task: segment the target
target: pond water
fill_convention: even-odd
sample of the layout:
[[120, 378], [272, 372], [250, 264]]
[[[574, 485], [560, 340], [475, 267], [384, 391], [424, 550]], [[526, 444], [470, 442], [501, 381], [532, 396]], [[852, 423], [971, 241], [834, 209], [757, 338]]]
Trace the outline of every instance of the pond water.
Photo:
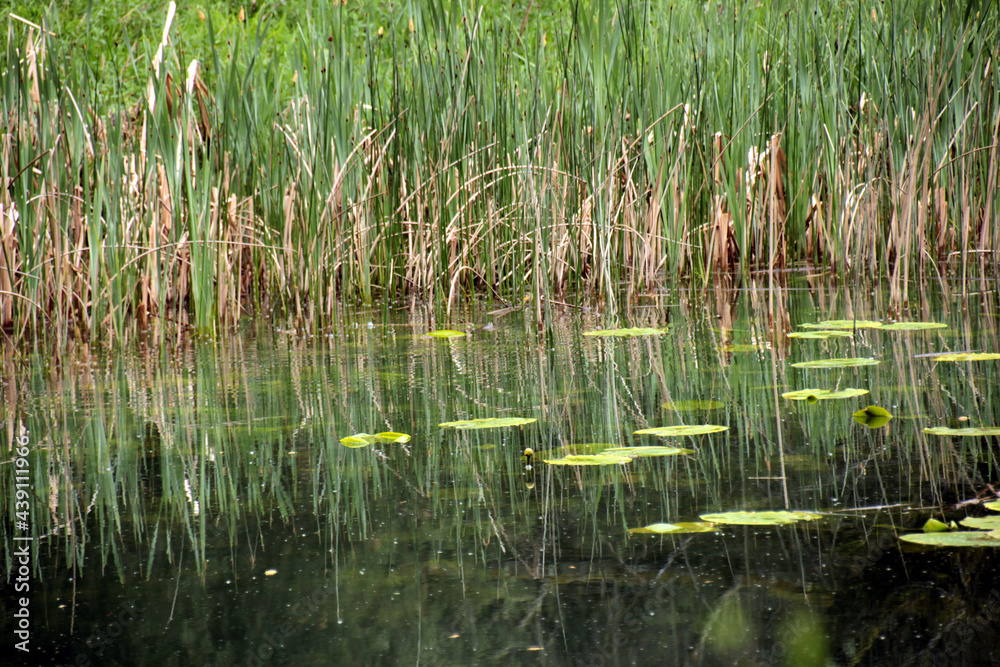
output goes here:
[[[911, 308], [892, 314], [885, 294], [800, 282], [779, 289], [673, 290], [631, 297], [615, 314], [554, 304], [492, 317], [487, 303], [450, 314], [420, 307], [350, 312], [333, 331], [293, 332], [258, 321], [218, 341], [179, 337], [7, 359], [3, 372], [5, 400], [2, 478], [5, 654], [26, 664], [297, 665], [359, 664], [991, 665], [1000, 653], [1000, 549], [927, 548], [899, 541], [933, 517], [945, 521], [988, 514], [978, 501], [996, 498], [997, 438], [924, 434], [924, 427], [1000, 425], [997, 361], [945, 362], [924, 355], [949, 351], [999, 352], [996, 293], [960, 297], [947, 283], [910, 287]], [[715, 532], [672, 534], [630, 533], [649, 524], [695, 522], [706, 512], [784, 510], [820, 512], [820, 519], [776, 526], [719, 525]], [[594, 466], [551, 465], [544, 461], [621, 445], [689, 447], [694, 453]], [[890, 321], [942, 322], [947, 327], [914, 332], [849, 327], [850, 336], [815, 339], [789, 337], [804, 324], [833, 319]], [[30, 515], [22, 525], [15, 508], [17, 443], [26, 443]], [[496, 417], [534, 418], [527, 425], [475, 430], [439, 427], [442, 422]], [[728, 430], [680, 438], [635, 434], [638, 429], [712, 423]], [[865, 396], [813, 401], [784, 399], [785, 391], [867, 389]], [[411, 435], [410, 441], [346, 448], [342, 437], [391, 431]], [[19, 597], [29, 595], [30, 655], [16, 651]], [[835, 358], [873, 358], [877, 366], [802, 369], [793, 363]], [[851, 415], [872, 404], [894, 415], [886, 426], [868, 429]], [[630, 338], [584, 336], [608, 327], [651, 327], [666, 333]], [[30, 593], [15, 593], [22, 545], [30, 544]], [[462, 338], [427, 337], [438, 328], [467, 332]]]

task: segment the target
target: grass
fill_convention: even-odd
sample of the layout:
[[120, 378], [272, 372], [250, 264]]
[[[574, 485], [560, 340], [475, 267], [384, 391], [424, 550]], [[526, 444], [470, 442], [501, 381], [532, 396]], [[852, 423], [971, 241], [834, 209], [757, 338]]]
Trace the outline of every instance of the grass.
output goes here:
[[705, 281], [719, 273], [742, 276], [806, 263], [851, 281], [887, 279], [897, 306], [906, 304], [911, 280], [953, 274], [971, 285], [992, 275], [1000, 246], [996, 196], [1000, 140], [996, 10], [992, 3], [957, 8], [922, 2], [826, 2], [816, 8], [783, 1], [736, 9], [690, 3], [636, 5], [597, 1], [568, 3], [543, 14], [531, 3], [402, 2], [366, 6], [293, 3], [179, 9], [171, 18], [148, 7], [133, 13], [73, 4], [59, 14], [31, 6], [8, 23], [0, 103], [9, 128], [2, 143], [0, 324], [14, 335], [47, 332], [61, 339], [130, 336], [136, 321], [211, 332], [246, 313], [277, 313], [303, 324], [334, 322], [342, 303], [395, 303], [403, 296], [441, 303], [482, 293], [514, 302], [530, 293], [538, 310], [565, 293], [613, 302], [623, 286], [632, 294], [676, 277]]

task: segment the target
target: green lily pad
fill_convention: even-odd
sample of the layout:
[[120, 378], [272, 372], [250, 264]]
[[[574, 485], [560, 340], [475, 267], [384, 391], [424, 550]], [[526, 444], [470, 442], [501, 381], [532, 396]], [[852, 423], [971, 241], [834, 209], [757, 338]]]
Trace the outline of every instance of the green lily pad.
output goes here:
[[446, 428], [451, 427], [464, 430], [471, 429], [483, 429], [514, 426], [520, 426], [538, 421], [533, 418], [485, 418], [483, 419], [462, 420], [438, 424], [439, 427]]
[[961, 428], [941, 427], [923, 428], [924, 433], [944, 436], [948, 435], [961, 436], [993, 436], [1000, 435], [1000, 427], [975, 427]]
[[688, 412], [703, 411], [710, 411], [724, 407], [725, 403], [715, 400], [699, 400], [695, 399], [691, 400], [669, 401], [662, 404], [663, 408], [671, 410]]
[[1000, 530], [1000, 516], [986, 516], [982, 517], [968, 517], [960, 521], [961, 525], [979, 530], [992, 531]]
[[606, 330], [597, 330], [582, 333], [585, 336], [597, 336], [628, 337], [642, 336], [659, 335], [666, 333], [667, 329], [643, 328], [622, 328], [624, 329]]
[[872, 428], [879, 428], [886, 425], [893, 417], [888, 411], [878, 406], [871, 405], [852, 414], [853, 419], [857, 422]]
[[876, 365], [880, 362], [872, 358], [843, 358], [839, 359], [826, 359], [802, 362], [791, 364], [794, 368], [833, 368], [856, 367], [872, 365]]
[[629, 456], [622, 456], [610, 454], [596, 454], [594, 455], [570, 455], [557, 459], [546, 459], [545, 462], [552, 465], [575, 465], [580, 466], [625, 464], [633, 459]]
[[954, 361], [958, 362], [967, 361], [976, 361], [995, 360], [1000, 359], [1000, 353], [976, 353], [964, 352], [962, 353], [946, 353], [933, 356], [931, 359], [935, 361]]
[[604, 450], [603, 454], [609, 454], [627, 456], [635, 458], [644, 457], [653, 457], [670, 456], [695, 453], [695, 450], [680, 448], [660, 446], [640, 446], [636, 447], [615, 447]]
[[947, 324], [931, 322], [897, 322], [880, 327], [884, 330], [907, 331], [920, 331], [947, 328]]
[[880, 328], [883, 326], [881, 322], [862, 320], [829, 320], [816, 323], [808, 323], [799, 325], [805, 328], [818, 329], [845, 329], [868, 328]]
[[691, 533], [711, 532], [715, 532], [719, 530], [718, 525], [708, 522], [685, 522], [676, 524], [666, 523], [661, 523], [651, 524], [641, 528], [630, 529], [629, 533], [644, 534]]
[[900, 540], [924, 545], [950, 547], [1000, 547], [1000, 539], [998, 539], [989, 532], [981, 531], [948, 531], [950, 532], [920, 533], [901, 535]]
[[798, 332], [793, 332], [788, 334], [788, 338], [817, 339], [827, 339], [833, 337], [850, 337], [853, 335], [851, 331], [837, 330], [816, 330], [818, 331]]
[[643, 429], [634, 431], [634, 434], [666, 436], [691, 436], [719, 432], [728, 430], [728, 426], [708, 425], [682, 425], [680, 426], [673, 426]]
[[428, 336], [441, 338], [458, 337], [466, 336], [466, 333], [452, 330], [435, 330], [437, 331], [432, 331], [427, 334]]
[[822, 515], [809, 512], [781, 511], [737, 511], [720, 513], [705, 514], [698, 517], [705, 521], [722, 524], [747, 525], [773, 525], [790, 524], [802, 521], [810, 521], [820, 519]]
[[995, 512], [1000, 512], [1000, 501], [988, 501], [990, 502], [985, 502], [981, 505], [987, 510]]
[[781, 396], [789, 400], [805, 400], [811, 403], [822, 400], [851, 398], [868, 394], [869, 390], [853, 388], [848, 388], [843, 390], [807, 389], [783, 393]]
[[936, 519], [931, 518], [926, 521], [923, 527], [923, 531], [928, 533], [937, 532], [942, 532], [950, 530], [949, 525]]
[[358, 448], [364, 447], [376, 443], [398, 443], [400, 444], [408, 442], [412, 437], [408, 434], [392, 432], [384, 432], [376, 434], [360, 433], [340, 439], [341, 444], [347, 447]]

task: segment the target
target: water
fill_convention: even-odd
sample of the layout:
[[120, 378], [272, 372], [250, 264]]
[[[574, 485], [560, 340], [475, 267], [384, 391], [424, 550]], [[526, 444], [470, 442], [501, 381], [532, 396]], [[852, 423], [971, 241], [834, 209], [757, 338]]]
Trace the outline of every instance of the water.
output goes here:
[[[964, 301], [941, 284], [925, 288], [904, 319], [945, 322], [949, 327], [920, 333], [858, 329], [851, 338], [805, 340], [786, 337], [803, 323], [851, 317], [888, 321], [893, 313], [882, 296], [802, 283], [784, 290], [670, 291], [635, 297], [616, 320], [605, 313], [554, 306], [541, 324], [534, 309], [491, 318], [486, 304], [444, 317], [430, 310], [357, 312], [332, 331], [292, 332], [255, 322], [223, 340], [159, 339], [6, 361], [2, 529], [6, 579], [1, 633], [15, 645], [19, 536], [33, 536], [29, 584], [30, 654], [6, 651], [24, 664], [302, 665], [353, 664], [703, 664], [708, 665], [995, 664], [1000, 599], [996, 550], [924, 549], [898, 541], [933, 516], [946, 521], [986, 512], [971, 500], [991, 496], [998, 478], [996, 439], [927, 436], [925, 426], [1000, 424], [997, 362], [944, 363], [918, 355], [949, 350], [998, 351], [995, 294]], [[628, 532], [651, 523], [696, 521], [704, 512], [789, 509], [823, 512], [819, 521], [774, 527], [724, 526], [719, 532], [660, 536]], [[637, 459], [623, 466], [556, 467], [543, 459], [602, 449], [584, 443], [623, 445], [675, 444], [697, 450], [692, 456]], [[14, 437], [26, 427], [31, 494], [27, 532], [16, 524]], [[724, 432], [680, 439], [633, 435], [639, 428], [702, 423], [728, 426]], [[476, 431], [441, 429], [442, 421], [489, 417], [534, 417], [528, 426]], [[870, 390], [864, 397], [808, 403], [780, 398], [786, 390], [848, 387]], [[350, 449], [339, 444], [343, 436], [384, 431], [407, 432], [411, 442]], [[582, 332], [614, 326], [668, 327], [664, 336], [623, 339], [584, 337]], [[873, 356], [877, 367], [799, 370], [796, 361]], [[895, 415], [887, 427], [871, 430], [852, 421], [851, 413], [873, 403]], [[432, 339], [424, 334], [443, 327], [470, 332], [466, 338]], [[690, 400], [713, 400], [719, 407], [691, 410]]]

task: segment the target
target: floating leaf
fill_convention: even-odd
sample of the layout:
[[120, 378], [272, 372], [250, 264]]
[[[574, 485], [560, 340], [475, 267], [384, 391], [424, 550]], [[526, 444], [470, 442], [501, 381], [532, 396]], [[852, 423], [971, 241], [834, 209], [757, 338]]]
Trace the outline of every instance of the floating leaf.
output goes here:
[[942, 532], [950, 530], [950, 527], [945, 523], [932, 518], [926, 521], [923, 527], [923, 532]]
[[986, 516], [982, 517], [968, 517], [960, 521], [961, 525], [979, 530], [992, 531], [1000, 530], [1000, 516]]
[[919, 331], [937, 329], [947, 328], [947, 324], [930, 322], [897, 322], [880, 327], [884, 330], [907, 331]]
[[629, 456], [624, 456], [609, 454], [598, 454], [594, 455], [570, 455], [557, 459], [546, 459], [545, 462], [552, 465], [606, 465], [625, 464], [633, 459]]
[[810, 521], [820, 519], [822, 515], [809, 512], [781, 511], [738, 511], [700, 515], [701, 520], [714, 523], [741, 525], [774, 525], [795, 523], [801, 521]]
[[428, 336], [441, 338], [458, 337], [466, 336], [466, 333], [452, 330], [437, 330], [427, 333]]
[[651, 428], [634, 431], [634, 434], [665, 436], [691, 436], [724, 431], [728, 430], [728, 426], [708, 425], [682, 425], [680, 426], [675, 426]]
[[404, 433], [390, 432], [381, 432], [374, 436], [377, 442], [402, 444], [410, 441], [411, 437], [410, 435]]
[[1000, 541], [989, 532], [981, 531], [947, 531], [949, 532], [925, 533], [917, 533], [904, 535], [899, 538], [908, 542], [932, 546], [955, 547], [1000, 547]]
[[995, 512], [1000, 512], [1000, 501], [990, 501], [989, 502], [985, 502], [981, 505], [986, 509]]
[[641, 528], [630, 529], [629, 533], [644, 534], [692, 533], [711, 532], [719, 531], [718, 525], [708, 522], [686, 522], [677, 524], [665, 523], [661, 523], [651, 524]]
[[790, 365], [797, 368], [831, 368], [854, 367], [875, 365], [880, 362], [872, 358], [844, 358], [840, 359], [826, 359], [795, 363]]
[[725, 403], [715, 400], [699, 400], [695, 399], [691, 400], [669, 401], [662, 404], [662, 408], [678, 411], [708, 411], [718, 409], [724, 407]]
[[599, 336], [628, 337], [658, 335], [666, 333], [667, 329], [641, 328], [623, 328], [625, 329], [605, 330], [597, 330], [582, 333], [585, 336]]
[[808, 323], [799, 325], [805, 328], [818, 329], [845, 329], [868, 328], [880, 328], [883, 326], [881, 322], [862, 320], [829, 320], [816, 323]]
[[343, 446], [354, 448], [359, 448], [369, 446], [373, 441], [371, 435], [366, 433], [361, 433], [343, 438], [340, 441]]
[[405, 443], [412, 439], [410, 435], [402, 433], [390, 432], [384, 432], [376, 434], [361, 433], [346, 437], [340, 440], [341, 444], [347, 447], [356, 448], [361, 448], [376, 443]]
[[660, 446], [640, 446], [636, 447], [615, 447], [604, 450], [603, 454], [608, 454], [626, 456], [635, 458], [642, 457], [652, 457], [669, 456], [695, 453], [695, 451], [690, 449]]
[[962, 352], [960, 353], [947, 353], [935, 355], [931, 357], [934, 361], [954, 361], [958, 362], [967, 361], [976, 361], [995, 360], [1000, 359], [1000, 353], [980, 353]]
[[941, 427], [923, 428], [924, 433], [944, 436], [948, 435], [961, 436], [991, 436], [1000, 435], [1000, 427], [975, 427], [961, 428]]
[[818, 331], [798, 332], [793, 332], [788, 334], [788, 338], [817, 339], [827, 339], [833, 337], [850, 337], [853, 335], [851, 332], [842, 330], [816, 330]]
[[863, 409], [853, 413], [852, 417], [857, 422], [872, 428], [879, 428], [886, 425], [893, 417], [888, 411], [878, 406], [871, 405]]
[[439, 424], [439, 427], [447, 428], [452, 427], [458, 429], [482, 429], [525, 425], [537, 421], [535, 418], [487, 418], [483, 419], [463, 420], [443, 423]]
[[825, 400], [851, 398], [868, 394], [870, 392], [864, 389], [848, 388], [843, 390], [807, 389], [783, 393], [781, 396], [789, 400], [805, 400], [808, 402], [813, 403], [819, 400]]

